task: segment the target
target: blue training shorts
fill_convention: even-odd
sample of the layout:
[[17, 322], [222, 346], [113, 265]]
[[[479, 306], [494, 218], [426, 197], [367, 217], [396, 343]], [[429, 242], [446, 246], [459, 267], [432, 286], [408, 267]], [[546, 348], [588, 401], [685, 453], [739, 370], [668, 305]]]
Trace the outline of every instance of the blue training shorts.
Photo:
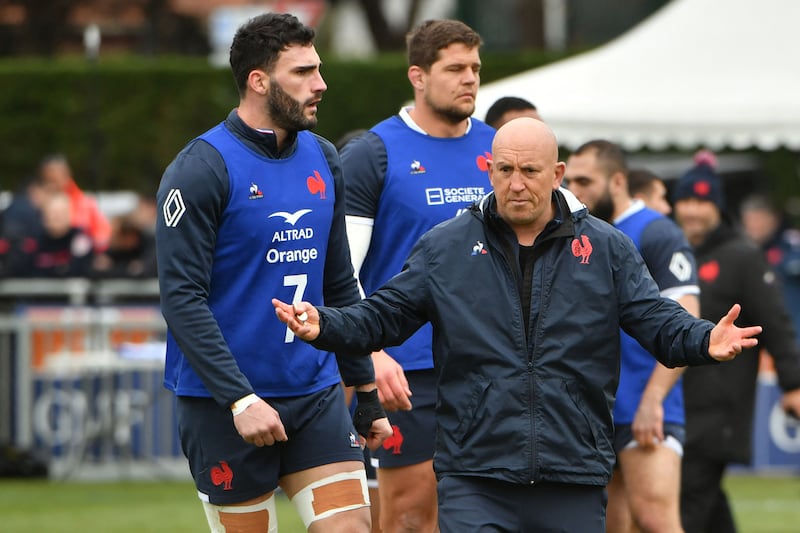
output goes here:
[[[685, 426], [681, 424], [667, 423], [664, 426], [665, 445], [674, 450], [681, 458], [683, 454], [683, 446], [685, 443]], [[632, 428], [632, 424], [620, 424], [615, 425], [614, 448], [615, 453], [618, 454], [625, 449], [635, 446], [635, 440], [633, 436]]]
[[394, 435], [384, 441], [381, 447], [371, 453], [372, 465], [378, 468], [388, 468], [412, 465], [433, 459], [435, 442], [435, 410], [437, 390], [434, 369], [405, 372], [412, 394], [412, 410], [387, 412], [388, 419], [393, 427]]
[[266, 398], [267, 402], [278, 411], [289, 440], [269, 446], [259, 447], [245, 442], [235, 429], [230, 409], [218, 405], [212, 398], [177, 396], [177, 410], [178, 426], [183, 451], [189, 462], [190, 470], [201, 499], [219, 505], [239, 503], [276, 490], [280, 477], [321, 465], [347, 461], [363, 461], [363, 453], [345, 403], [341, 386], [338, 384], [305, 396], [286, 398]]

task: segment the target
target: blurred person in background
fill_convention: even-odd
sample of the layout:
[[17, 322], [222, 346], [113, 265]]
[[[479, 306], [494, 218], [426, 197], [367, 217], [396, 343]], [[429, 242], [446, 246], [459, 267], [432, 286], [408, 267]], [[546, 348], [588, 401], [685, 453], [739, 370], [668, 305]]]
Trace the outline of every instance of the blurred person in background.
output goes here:
[[43, 230], [41, 208], [48, 196], [49, 190], [36, 175], [25, 180], [19, 190], [15, 192], [10, 203], [2, 213], [4, 222], [2, 233], [4, 237], [12, 239], [20, 239], [26, 237], [38, 238]]
[[71, 225], [71, 204], [67, 194], [55, 192], [50, 194], [43, 202], [41, 208], [43, 230], [36, 240], [28, 239], [22, 242], [22, 247], [11, 250], [13, 257], [9, 274], [18, 277], [83, 277], [89, 274], [93, 257], [91, 240], [85, 232]]
[[[464, 23], [453, 20], [426, 20], [407, 34], [408, 78], [414, 93], [414, 105], [375, 125], [367, 133], [350, 141], [341, 151], [347, 191], [347, 228], [353, 264], [365, 295], [369, 295], [400, 270], [412, 246], [428, 229], [468, 208], [490, 190], [486, 164], [495, 130], [472, 116], [480, 80], [480, 36]], [[402, 345], [372, 354], [381, 401], [387, 412], [395, 434], [371, 455], [377, 472], [380, 507], [380, 526], [384, 532], [431, 532], [437, 530], [437, 492], [433, 464], [435, 425], [436, 382], [433, 370], [431, 325], [426, 325]]]
[[[672, 196], [675, 219], [692, 245], [698, 265], [701, 316], [712, 321], [723, 317], [732, 303], [742, 304], [741, 324], [757, 322], [764, 326], [758, 344], [773, 354], [779, 385], [783, 391], [782, 404], [786, 411], [800, 414], [800, 349], [775, 276], [760, 250], [734, 229], [725, 208], [722, 180], [715, 170], [716, 157], [704, 149], [695, 155], [695, 165], [681, 176], [673, 190]], [[728, 465], [735, 463], [750, 464], [757, 373], [759, 368], [758, 347], [744, 349], [740, 357], [728, 364], [688, 369], [684, 376], [684, 394], [686, 409], [686, 442], [682, 467], [681, 502], [682, 524], [687, 533], [713, 532], [731, 533], [736, 531], [735, 521], [722, 482]]]
[[[379, 401], [371, 359], [316, 350], [302, 342], [263, 305], [276, 295], [344, 305], [360, 299], [351, 263], [345, 227], [344, 186], [338, 154], [330, 142], [308, 131], [317, 125], [317, 109], [327, 88], [320, 72], [321, 61], [313, 43], [315, 32], [290, 14], [267, 13], [251, 19], [237, 30], [230, 48], [230, 64], [240, 96], [239, 103], [222, 122], [187, 144], [165, 171], [158, 190], [157, 253], [162, 310], [168, 326], [165, 385], [175, 393], [180, 438], [211, 531], [277, 532], [275, 491], [279, 486], [294, 504], [309, 532], [369, 532], [370, 514], [361, 442], [374, 449], [392, 432]], [[347, 410], [340, 382], [355, 386], [358, 405], [352, 420]]]
[[800, 334], [800, 230], [790, 226], [783, 212], [765, 195], [753, 195], [746, 198], [740, 206], [740, 220], [745, 234], [765, 252], [767, 261], [780, 278], [785, 304], [793, 321], [795, 332]]
[[155, 239], [153, 232], [149, 232], [140, 226], [134, 215], [130, 214], [116, 216], [111, 219], [112, 233], [107, 249], [96, 254], [93, 261], [92, 277], [115, 278], [157, 278]]
[[111, 219], [112, 231], [108, 247], [105, 251], [95, 254], [92, 276], [107, 278], [157, 278], [157, 269], [155, 239], [155, 228], [157, 217], [157, 211], [155, 197], [139, 193], [135, 204], [130, 210]]
[[652, 172], [646, 169], [631, 169], [628, 173], [628, 190], [631, 197], [635, 199], [640, 199], [650, 208], [666, 216], [671, 214], [672, 208], [668, 200], [667, 193], [667, 188], [663, 180], [658, 176]]
[[542, 120], [535, 105], [529, 101], [519, 97], [507, 96], [500, 98], [493, 103], [487, 111], [485, 117], [486, 124], [498, 129], [507, 122], [515, 118], [524, 117], [530, 117], [538, 120]]
[[154, 234], [157, 220], [157, 204], [155, 195], [139, 193], [136, 204], [132, 211], [128, 215], [132, 223], [144, 232], [152, 235]]
[[336, 141], [335, 146], [337, 151], [341, 153], [343, 149], [349, 142], [367, 132], [369, 130], [362, 128], [358, 128], [349, 131], [344, 134]]
[[24, 259], [23, 250], [32, 251], [44, 230], [42, 222], [42, 206], [48, 196], [48, 189], [42, 185], [37, 175], [26, 179], [21, 186], [13, 195], [10, 203], [0, 214], [0, 275], [11, 276], [25, 268], [14, 263]]
[[74, 179], [66, 156], [59, 154], [54, 154], [43, 157], [38, 168], [38, 176], [42, 183], [51, 190], [67, 194], [72, 207], [71, 223], [73, 227], [83, 230], [92, 239], [94, 251], [103, 251], [107, 248], [111, 235], [111, 226], [109, 221], [99, 208], [96, 202], [93, 198], [82, 191]]
[[[681, 531], [679, 507], [680, 466], [685, 436], [685, 419], [681, 381], [684, 368], [666, 368], [633, 338], [621, 330], [619, 382], [614, 407], [614, 450], [617, 460], [608, 488], [607, 531], [613, 533], [636, 531], [675, 533]], [[626, 156], [619, 145], [599, 139], [584, 143], [568, 157], [564, 179], [565, 185], [596, 216], [612, 224], [632, 239], [663, 296], [675, 300], [694, 316], [699, 316], [697, 273], [693, 253], [684, 235], [672, 220], [646, 206], [642, 200], [635, 200], [630, 196]]]

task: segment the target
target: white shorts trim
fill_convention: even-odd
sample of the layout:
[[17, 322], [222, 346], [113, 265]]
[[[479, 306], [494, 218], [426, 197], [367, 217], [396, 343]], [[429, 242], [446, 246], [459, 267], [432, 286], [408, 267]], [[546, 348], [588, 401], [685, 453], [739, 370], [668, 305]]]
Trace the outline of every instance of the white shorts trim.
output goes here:
[[[667, 435], [665, 439], [660, 442], [656, 442], [657, 445], [660, 445], [672, 450], [682, 459], [684, 452], [683, 446], [679, 440], [672, 435]], [[639, 447], [638, 442], [634, 439], [624, 446], [623, 450], [631, 449]]]

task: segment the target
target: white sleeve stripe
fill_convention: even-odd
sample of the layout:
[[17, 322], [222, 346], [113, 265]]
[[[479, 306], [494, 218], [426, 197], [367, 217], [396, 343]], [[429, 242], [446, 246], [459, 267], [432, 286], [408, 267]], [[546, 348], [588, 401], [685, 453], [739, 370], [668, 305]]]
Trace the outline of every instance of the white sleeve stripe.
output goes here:
[[374, 226], [374, 219], [372, 218], [358, 216], [352, 215], [346, 215], [345, 219], [348, 224], [356, 224], [370, 226]]
[[681, 286], [673, 287], [660, 291], [661, 296], [675, 300], [677, 300], [682, 297], [686, 295], [699, 295], [700, 291], [699, 286], [695, 285], [687, 285]]

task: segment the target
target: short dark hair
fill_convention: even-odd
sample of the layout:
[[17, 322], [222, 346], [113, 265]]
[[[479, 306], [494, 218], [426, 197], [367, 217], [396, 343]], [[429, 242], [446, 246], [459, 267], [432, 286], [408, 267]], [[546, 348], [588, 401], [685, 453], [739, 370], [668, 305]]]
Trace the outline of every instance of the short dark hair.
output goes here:
[[511, 111], [537, 110], [536, 106], [529, 101], [523, 98], [512, 96], [506, 96], [498, 99], [489, 108], [486, 113], [484, 122], [494, 127], [497, 122], [506, 112]]
[[283, 13], [267, 13], [253, 18], [238, 28], [233, 40], [230, 50], [230, 66], [240, 94], [244, 94], [250, 72], [260, 68], [270, 73], [277, 60], [280, 52], [295, 44], [306, 45], [312, 44], [315, 36], [314, 29], [304, 25], [294, 15]]
[[644, 194], [649, 194], [652, 190], [655, 182], [664, 181], [658, 176], [649, 170], [639, 168], [641, 169], [631, 169], [628, 173], [628, 190], [630, 195], [634, 196], [641, 193]]
[[363, 128], [358, 128], [349, 131], [342, 135], [334, 144], [338, 151], [340, 151], [352, 140], [364, 134], [368, 130]]
[[427, 72], [430, 68], [439, 58], [439, 51], [454, 43], [460, 43], [470, 48], [481, 47], [482, 40], [478, 33], [461, 21], [453, 20], [428, 20], [423, 22], [409, 32], [406, 36], [408, 62], [409, 66], [418, 66]]
[[587, 142], [578, 147], [573, 153], [573, 155], [581, 155], [585, 153], [595, 153], [599, 165], [603, 167], [609, 176], [617, 172], [621, 172], [627, 176], [628, 172], [627, 162], [625, 153], [619, 145], [610, 141], [602, 139], [596, 139]]

